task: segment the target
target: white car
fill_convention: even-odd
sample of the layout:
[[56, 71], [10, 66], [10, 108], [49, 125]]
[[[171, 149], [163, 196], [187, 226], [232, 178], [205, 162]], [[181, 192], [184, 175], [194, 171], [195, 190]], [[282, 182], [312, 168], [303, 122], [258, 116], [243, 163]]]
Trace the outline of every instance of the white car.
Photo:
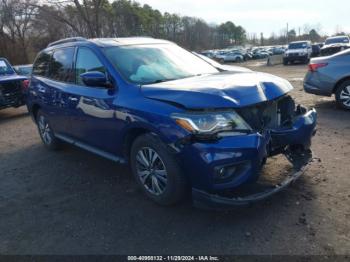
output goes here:
[[288, 46], [287, 50], [285, 51], [283, 60], [283, 64], [286, 65], [289, 63], [294, 63], [295, 61], [302, 62], [306, 64], [310, 61], [310, 58], [312, 53], [312, 49], [311, 42], [309, 41], [297, 41], [295, 42], [291, 42]]
[[219, 63], [214, 60], [207, 57], [201, 54], [195, 53], [197, 52], [191, 52], [195, 55], [199, 57], [205, 61], [221, 71], [227, 71], [235, 73], [238, 73], [251, 72], [253, 71], [249, 69], [244, 67], [229, 65], [223, 65]]

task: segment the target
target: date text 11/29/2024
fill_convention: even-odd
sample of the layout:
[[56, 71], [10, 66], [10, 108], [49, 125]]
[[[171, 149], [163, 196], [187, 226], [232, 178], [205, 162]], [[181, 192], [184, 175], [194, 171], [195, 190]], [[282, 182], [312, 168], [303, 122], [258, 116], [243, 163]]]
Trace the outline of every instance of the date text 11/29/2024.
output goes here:
[[208, 256], [205, 255], [201, 256], [128, 256], [127, 259], [129, 261], [219, 261], [219, 257], [215, 256]]

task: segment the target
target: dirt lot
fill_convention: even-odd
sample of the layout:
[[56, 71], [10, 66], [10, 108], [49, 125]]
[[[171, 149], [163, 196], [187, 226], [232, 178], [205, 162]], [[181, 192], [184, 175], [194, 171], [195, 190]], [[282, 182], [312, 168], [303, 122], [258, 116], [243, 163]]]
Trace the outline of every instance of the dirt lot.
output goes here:
[[336, 109], [333, 98], [324, 98], [305, 94], [302, 90], [302, 79], [307, 68], [301, 65], [285, 67], [281, 66], [269, 67], [259, 65], [255, 62], [246, 65], [258, 71], [265, 71], [289, 79], [295, 87], [292, 94], [298, 102], [317, 108], [319, 115], [318, 133], [314, 139], [313, 152], [322, 160], [312, 164], [311, 168], [296, 184], [269, 200], [250, 207], [240, 208], [227, 212], [211, 212], [194, 209], [189, 201], [177, 207], [166, 208], [160, 207], [147, 200], [137, 188], [127, 168], [70, 146], [59, 152], [48, 152], [41, 144], [35, 127], [27, 113], [25, 108], [4, 110], [0, 112], [0, 254], [7, 254], [173, 254], [350, 254], [350, 113]]

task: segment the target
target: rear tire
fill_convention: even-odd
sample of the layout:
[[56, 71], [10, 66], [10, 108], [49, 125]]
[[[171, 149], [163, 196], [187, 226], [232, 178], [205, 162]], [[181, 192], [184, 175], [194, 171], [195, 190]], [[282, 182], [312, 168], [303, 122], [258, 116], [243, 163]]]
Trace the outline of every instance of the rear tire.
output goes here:
[[43, 111], [39, 109], [36, 115], [36, 121], [38, 129], [39, 134], [42, 141], [45, 146], [46, 147], [51, 150], [57, 150], [61, 148], [62, 143], [59, 139], [55, 137], [48, 120], [46, 116], [43, 112]]
[[350, 110], [350, 80], [346, 80], [348, 81], [344, 81], [336, 90], [335, 94], [336, 102], [338, 107], [343, 109]]
[[187, 190], [187, 181], [178, 164], [174, 156], [169, 151], [164, 143], [157, 137], [151, 134], [146, 134], [138, 137], [134, 142], [131, 149], [130, 161], [132, 172], [138, 184], [147, 197], [151, 199], [158, 204], [163, 205], [172, 205], [178, 203], [185, 197]]

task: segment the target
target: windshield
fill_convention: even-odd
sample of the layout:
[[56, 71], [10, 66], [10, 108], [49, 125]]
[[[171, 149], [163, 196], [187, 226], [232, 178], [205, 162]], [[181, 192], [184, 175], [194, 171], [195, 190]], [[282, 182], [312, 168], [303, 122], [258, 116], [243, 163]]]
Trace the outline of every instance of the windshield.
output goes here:
[[221, 64], [212, 59], [207, 57], [207, 56], [196, 53], [193, 54], [197, 56], [211, 65], [217, 68], [221, 68], [222, 66]]
[[205, 74], [211, 74], [219, 72], [216, 68], [189, 52], [178, 46], [173, 44], [156, 44], [152, 45], [137, 45], [113, 47], [106, 48], [106, 55], [115, 67], [128, 81], [139, 84], [144, 84], [161, 82], [178, 79]]
[[12, 74], [14, 73], [11, 67], [10, 66], [5, 60], [1, 59], [0, 60], [0, 74]]
[[288, 47], [288, 49], [300, 49], [307, 48], [307, 43], [305, 42], [301, 42], [303, 43], [290, 43]]
[[326, 40], [325, 43], [326, 45], [338, 43], [349, 43], [349, 38], [347, 37], [338, 37], [336, 38], [331, 38]]

